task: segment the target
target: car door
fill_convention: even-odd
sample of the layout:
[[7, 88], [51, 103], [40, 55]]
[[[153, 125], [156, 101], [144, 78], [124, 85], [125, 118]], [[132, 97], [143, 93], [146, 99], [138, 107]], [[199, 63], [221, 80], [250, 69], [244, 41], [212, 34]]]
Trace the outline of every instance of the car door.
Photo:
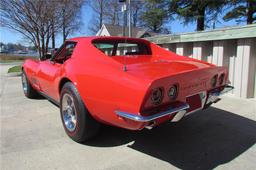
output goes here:
[[71, 57], [74, 46], [75, 48], [75, 43], [73, 42], [66, 42], [56, 53], [53, 57], [52, 59], [46, 60], [41, 62], [40, 65], [40, 69], [38, 73], [38, 77], [40, 77], [40, 85], [43, 93], [49, 97], [57, 101], [58, 101], [59, 94], [58, 93], [58, 85], [60, 77], [62, 73], [65, 61], [69, 59]]

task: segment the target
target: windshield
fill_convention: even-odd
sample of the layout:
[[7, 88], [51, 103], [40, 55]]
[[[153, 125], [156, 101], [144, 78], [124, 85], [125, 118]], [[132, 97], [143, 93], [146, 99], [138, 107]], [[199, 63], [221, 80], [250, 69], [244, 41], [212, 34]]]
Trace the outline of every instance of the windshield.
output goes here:
[[137, 55], [151, 55], [151, 51], [149, 47], [146, 43], [142, 42], [125, 41], [119, 40], [120, 41], [112, 40], [98, 40], [93, 42], [93, 45], [102, 52], [109, 56], [118, 56]]

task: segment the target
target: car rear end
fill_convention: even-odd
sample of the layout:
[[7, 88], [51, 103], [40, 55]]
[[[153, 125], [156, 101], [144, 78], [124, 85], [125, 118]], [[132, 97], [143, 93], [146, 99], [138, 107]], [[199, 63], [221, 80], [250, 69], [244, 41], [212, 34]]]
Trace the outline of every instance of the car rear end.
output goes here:
[[142, 123], [144, 127], [151, 128], [164, 122], [169, 121], [175, 122], [178, 121], [183, 117], [200, 110], [204, 109], [208, 107], [212, 104], [220, 100], [219, 97], [221, 94], [227, 91], [232, 90], [232, 87], [228, 85], [227, 69], [223, 67], [207, 67], [200, 69], [196, 69], [189, 71], [185, 71], [174, 74], [167, 76], [162, 77], [154, 80], [146, 93], [142, 104], [139, 113], [129, 113], [122, 110], [116, 110], [116, 114], [122, 118], [131, 121]]

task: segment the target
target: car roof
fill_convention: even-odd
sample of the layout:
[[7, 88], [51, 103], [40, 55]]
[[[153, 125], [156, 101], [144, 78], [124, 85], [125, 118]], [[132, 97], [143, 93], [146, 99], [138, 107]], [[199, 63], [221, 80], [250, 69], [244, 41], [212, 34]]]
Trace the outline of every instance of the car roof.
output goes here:
[[93, 41], [94, 40], [102, 40], [100, 39], [105, 40], [123, 40], [121, 39], [126, 40], [124, 39], [128, 40], [132, 40], [137, 41], [135, 40], [140, 40], [140, 41], [144, 39], [136, 38], [123, 37], [113, 36], [91, 36], [85, 37], [85, 36], [83, 37], [76, 37], [68, 39], [67, 41], [73, 41], [77, 42], [85, 40]]

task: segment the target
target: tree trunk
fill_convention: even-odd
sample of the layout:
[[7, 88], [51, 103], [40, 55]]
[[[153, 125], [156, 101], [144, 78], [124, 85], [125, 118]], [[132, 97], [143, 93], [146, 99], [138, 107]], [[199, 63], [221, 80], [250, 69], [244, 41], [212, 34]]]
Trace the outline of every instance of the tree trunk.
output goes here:
[[201, 8], [203, 9], [198, 9], [198, 15], [199, 15], [197, 19], [197, 31], [201, 31], [204, 30], [205, 15], [205, 7]]
[[63, 38], [63, 44], [65, 42], [66, 38], [66, 27], [65, 14], [65, 9], [63, 6], [62, 13], [63, 17], [62, 15], [63, 19], [62, 28]]
[[42, 57], [42, 50], [40, 41], [40, 37], [39, 32], [36, 28], [36, 47], [38, 50], [39, 54], [39, 58], [41, 61]]
[[53, 31], [52, 36], [52, 47], [54, 50], [55, 46], [55, 33]]
[[103, 20], [103, 0], [100, 0], [100, 18], [99, 29], [101, 29]]
[[52, 38], [51, 36], [52, 42], [52, 47], [54, 50], [55, 46], [55, 28], [54, 30], [55, 26], [54, 28], [55, 25], [53, 19], [52, 22]]
[[66, 30], [66, 28], [64, 24], [63, 26], [63, 44], [65, 42], [66, 38], [65, 34]]
[[138, 12], [137, 8], [134, 12], [133, 17], [133, 27], [136, 27], [137, 25]]
[[115, 8], [116, 15], [115, 19], [116, 17], [116, 25], [120, 25], [119, 20], [119, 7], [118, 9], [119, 5], [117, 1], [116, 10]]
[[50, 37], [50, 32], [48, 30], [46, 38], [45, 50], [45, 54], [49, 53], [48, 52], [49, 43], [50, 39], [51, 35]]
[[42, 58], [44, 61], [45, 57], [45, 36], [44, 31], [41, 36], [41, 40], [42, 54]]
[[253, 19], [253, 8], [256, 4], [256, 2], [251, 1], [247, 1], [248, 12], [247, 13], [247, 24], [252, 24], [254, 20]]
[[153, 32], [155, 32], [156, 34], [157, 30], [157, 25], [154, 25], [153, 28]]

